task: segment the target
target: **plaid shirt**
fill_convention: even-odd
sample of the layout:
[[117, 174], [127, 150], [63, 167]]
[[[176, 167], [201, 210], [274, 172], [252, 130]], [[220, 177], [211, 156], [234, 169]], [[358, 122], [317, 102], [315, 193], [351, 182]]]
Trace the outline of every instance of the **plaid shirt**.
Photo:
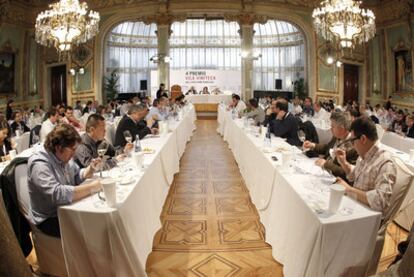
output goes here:
[[383, 213], [384, 214], [389, 207], [393, 186], [396, 180], [396, 174], [397, 170], [395, 165], [391, 158], [391, 154], [385, 150], [379, 148], [379, 144], [378, 142], [366, 153], [365, 158], [359, 157], [355, 166], [347, 177], [349, 181], [354, 181], [354, 187], [366, 192], [367, 199], [370, 207], [375, 210]]

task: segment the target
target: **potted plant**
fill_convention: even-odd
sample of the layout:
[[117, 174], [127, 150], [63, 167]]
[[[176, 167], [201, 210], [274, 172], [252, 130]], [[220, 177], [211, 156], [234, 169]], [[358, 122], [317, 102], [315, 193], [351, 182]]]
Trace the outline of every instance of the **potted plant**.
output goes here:
[[307, 89], [307, 85], [304, 79], [305, 78], [299, 78], [298, 80], [294, 81], [294, 93], [293, 97], [294, 97], [298, 96], [300, 99], [304, 99], [308, 94]]
[[108, 77], [104, 77], [105, 83], [104, 87], [106, 94], [107, 101], [108, 100], [112, 100], [117, 98], [118, 94], [119, 84], [118, 85], [119, 78], [118, 73], [118, 69], [114, 69]]

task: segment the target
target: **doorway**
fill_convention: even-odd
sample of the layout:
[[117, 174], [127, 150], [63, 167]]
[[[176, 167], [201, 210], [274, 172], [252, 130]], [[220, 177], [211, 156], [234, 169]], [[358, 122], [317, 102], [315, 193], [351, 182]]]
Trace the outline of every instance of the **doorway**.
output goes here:
[[51, 76], [50, 82], [51, 92], [51, 103], [54, 107], [55, 105], [63, 103], [67, 104], [67, 98], [66, 75], [67, 77], [66, 65], [58, 65], [60, 66], [55, 66], [50, 68]]
[[352, 100], [358, 101], [358, 96], [359, 86], [358, 88], [359, 80], [359, 67], [355, 65], [348, 64], [344, 64], [344, 104], [345, 104], [349, 101], [354, 101]]

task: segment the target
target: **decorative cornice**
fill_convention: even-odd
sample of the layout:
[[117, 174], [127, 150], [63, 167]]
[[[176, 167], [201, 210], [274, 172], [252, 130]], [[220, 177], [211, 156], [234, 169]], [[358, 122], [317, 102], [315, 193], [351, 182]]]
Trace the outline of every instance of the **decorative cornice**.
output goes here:
[[264, 15], [260, 15], [255, 13], [245, 12], [242, 12], [238, 13], [225, 14], [224, 17], [225, 21], [229, 22], [234, 21], [238, 22], [241, 26], [246, 25], [253, 25], [256, 23], [264, 24], [265, 23], [269, 20], [269, 17]]
[[1, 26], [7, 16], [10, 4], [9, 0], [0, 0], [0, 26]]
[[186, 20], [187, 16], [184, 14], [171, 14], [167, 12], [165, 13], [158, 13], [156, 14], [139, 17], [139, 20], [141, 20], [146, 24], [156, 23], [158, 25], [166, 25], [170, 26], [173, 22], [183, 22]]

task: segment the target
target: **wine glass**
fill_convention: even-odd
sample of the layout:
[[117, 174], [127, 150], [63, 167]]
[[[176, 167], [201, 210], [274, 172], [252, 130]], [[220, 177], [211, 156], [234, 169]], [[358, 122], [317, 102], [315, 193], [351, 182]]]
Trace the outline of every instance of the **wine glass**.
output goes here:
[[303, 144], [306, 139], [306, 135], [304, 131], [301, 129], [299, 129], [297, 133], [299, 139], [302, 143], [302, 150], [304, 150], [303, 148]]
[[127, 130], [123, 132], [124, 137], [127, 142], [130, 143], [132, 142], [132, 136], [129, 130]]
[[[103, 158], [108, 149], [109, 145], [107, 141], [105, 140], [103, 140], [98, 146], [97, 153], [98, 151], [98, 155], [101, 159], [102, 162], [103, 160]], [[103, 166], [101, 166], [100, 169], [100, 176], [102, 179], [102, 172]]]

